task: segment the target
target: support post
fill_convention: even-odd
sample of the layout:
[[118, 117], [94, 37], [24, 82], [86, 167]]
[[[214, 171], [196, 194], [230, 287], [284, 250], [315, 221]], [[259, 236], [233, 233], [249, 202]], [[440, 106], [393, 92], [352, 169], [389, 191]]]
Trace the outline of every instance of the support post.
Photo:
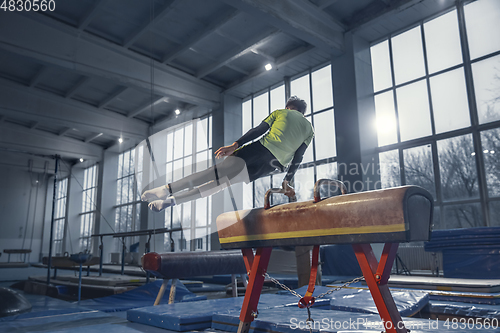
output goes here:
[[376, 259], [370, 244], [352, 244], [354, 251], [363, 274], [377, 308], [385, 329], [387, 333], [408, 333], [405, 327], [389, 289], [387, 284], [390, 276], [390, 272], [394, 261], [399, 243], [386, 243], [379, 263]]
[[245, 259], [244, 260], [247, 267], [251, 264], [251, 267], [249, 275], [249, 280], [240, 314], [240, 321], [238, 329], [238, 333], [248, 333], [250, 327], [250, 323], [253, 321], [257, 311], [257, 307], [265, 278], [264, 276], [266, 272], [272, 250], [272, 247], [267, 247], [263, 248], [258, 248], [254, 258], [251, 249], [244, 249], [243, 254]]
[[237, 282], [236, 274], [231, 274], [231, 278], [232, 292], [232, 297], [238, 297]]
[[163, 297], [166, 287], [168, 283], [168, 279], [164, 279], [159, 291], [156, 299], [154, 303], [154, 306], [159, 305], [161, 300]]
[[78, 303], [80, 302], [81, 298], [81, 292], [82, 276], [82, 268], [83, 264], [84, 263], [80, 262], [79, 267], [79, 274], [78, 291]]
[[121, 275], [124, 275], [125, 256], [125, 251], [126, 247], [125, 242], [125, 237], [122, 237], [122, 250], [121, 267]]
[[100, 252], [99, 269], [99, 276], [102, 276], [103, 264], [103, 236], [100, 236], [100, 243], [99, 248]]
[[176, 290], [176, 286], [178, 279], [172, 279], [170, 292], [169, 297], [169, 298], [168, 304], [173, 304], [175, 301]]
[[48, 264], [47, 280], [47, 284], [50, 284], [50, 273], [52, 262], [52, 253], [53, 237], [53, 233], [55, 218], [55, 209], [57, 190], [57, 176], [59, 161], [59, 155], [55, 155], [55, 171], [54, 175], [53, 196], [52, 206], [51, 221], [50, 227], [49, 250]]

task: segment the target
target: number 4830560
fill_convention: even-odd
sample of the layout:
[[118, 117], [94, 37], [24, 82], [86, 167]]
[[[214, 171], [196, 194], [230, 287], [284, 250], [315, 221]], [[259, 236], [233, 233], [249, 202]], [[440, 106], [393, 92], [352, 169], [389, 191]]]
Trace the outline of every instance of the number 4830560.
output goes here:
[[0, 6], [0, 9], [4, 11], [11, 11], [9, 12], [18, 11], [54, 11], [56, 5], [54, 0], [4, 0]]

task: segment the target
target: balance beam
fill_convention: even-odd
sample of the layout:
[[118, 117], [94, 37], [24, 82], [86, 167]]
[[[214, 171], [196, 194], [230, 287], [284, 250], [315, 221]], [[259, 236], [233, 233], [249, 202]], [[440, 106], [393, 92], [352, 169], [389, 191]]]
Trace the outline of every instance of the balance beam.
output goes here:
[[[320, 244], [352, 244], [355, 253], [382, 320], [388, 333], [403, 333], [408, 332], [403, 323], [387, 285], [399, 243], [405, 242], [429, 240], [433, 209], [433, 198], [425, 189], [415, 186], [409, 186], [336, 196], [322, 200], [319, 194], [321, 185], [332, 185], [345, 189], [341, 182], [322, 179], [316, 183], [314, 191], [315, 201], [284, 204], [265, 209], [261, 208], [221, 214], [216, 220], [221, 247], [225, 249], [241, 249], [249, 276], [249, 281], [240, 315], [239, 333], [247, 333], [255, 315], [271, 252], [273, 246], [295, 246], [314, 245], [316, 254]], [[370, 243], [386, 243], [379, 263], [375, 257]], [[269, 207], [269, 194], [265, 198], [265, 207]], [[311, 277], [310, 287], [315, 288]], [[257, 248], [255, 255], [251, 248]]]

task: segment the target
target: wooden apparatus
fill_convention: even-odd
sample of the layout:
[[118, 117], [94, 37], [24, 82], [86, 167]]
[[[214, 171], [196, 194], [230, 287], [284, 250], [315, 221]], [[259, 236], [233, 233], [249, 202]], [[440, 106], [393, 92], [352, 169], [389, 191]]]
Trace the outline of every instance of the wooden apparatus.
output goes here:
[[[404, 242], [429, 240], [433, 209], [433, 198], [425, 189], [415, 186], [409, 186], [344, 195], [322, 199], [319, 195], [321, 186], [326, 184], [337, 186], [345, 193], [345, 187], [341, 182], [322, 179], [316, 183], [314, 193], [315, 201], [285, 204], [265, 209], [255, 209], [221, 214], [216, 220], [221, 247], [225, 249], [242, 249], [245, 263], [249, 276], [249, 281], [240, 315], [239, 333], [247, 333], [254, 318], [271, 252], [273, 246], [286, 246], [315, 245], [315, 252], [320, 244], [352, 244], [358, 261], [386, 329], [388, 333], [400, 333], [407, 332], [387, 285], [399, 243]], [[375, 257], [370, 243], [386, 243], [379, 263]], [[315, 286], [312, 277], [306, 296], [310, 298]], [[269, 207], [269, 192], [264, 206]], [[269, 191], [276, 192], [276, 188]], [[252, 248], [256, 248], [255, 255]]]

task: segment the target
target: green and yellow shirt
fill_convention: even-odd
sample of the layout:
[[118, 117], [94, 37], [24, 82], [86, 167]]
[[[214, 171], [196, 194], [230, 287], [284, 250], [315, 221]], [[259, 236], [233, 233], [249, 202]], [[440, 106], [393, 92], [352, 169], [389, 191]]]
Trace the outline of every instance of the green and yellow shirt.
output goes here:
[[285, 168], [292, 160], [296, 150], [304, 143], [308, 146], [314, 136], [314, 131], [312, 125], [304, 116], [301, 112], [295, 110], [279, 109], [274, 111], [264, 120], [270, 127], [269, 131], [259, 140], [261, 144], [269, 150]]

